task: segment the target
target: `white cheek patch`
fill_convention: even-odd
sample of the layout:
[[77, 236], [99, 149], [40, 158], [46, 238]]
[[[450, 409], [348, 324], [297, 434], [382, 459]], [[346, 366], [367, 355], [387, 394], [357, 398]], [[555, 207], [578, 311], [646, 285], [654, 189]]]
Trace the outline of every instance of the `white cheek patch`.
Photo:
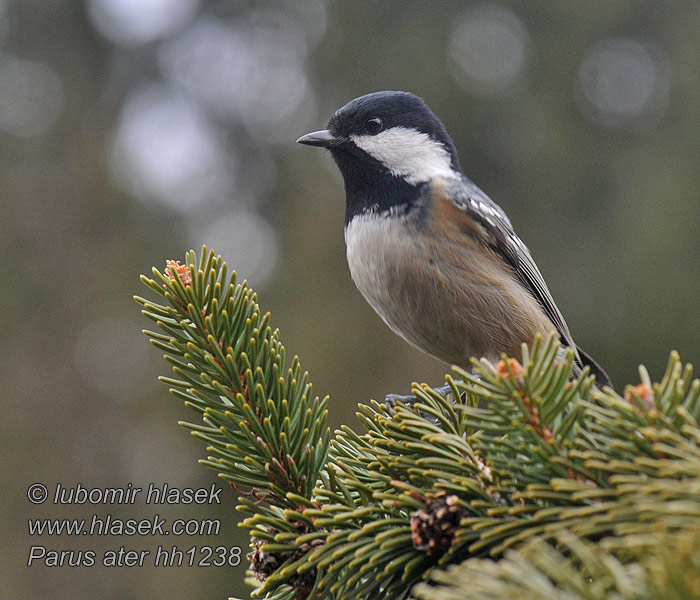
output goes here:
[[393, 127], [374, 135], [350, 135], [351, 140], [361, 149], [384, 165], [395, 176], [404, 178], [408, 183], [413, 185], [429, 181], [435, 177], [450, 178], [458, 177], [457, 173], [452, 169], [450, 154], [442, 144], [432, 139], [425, 133], [413, 129], [401, 127]]

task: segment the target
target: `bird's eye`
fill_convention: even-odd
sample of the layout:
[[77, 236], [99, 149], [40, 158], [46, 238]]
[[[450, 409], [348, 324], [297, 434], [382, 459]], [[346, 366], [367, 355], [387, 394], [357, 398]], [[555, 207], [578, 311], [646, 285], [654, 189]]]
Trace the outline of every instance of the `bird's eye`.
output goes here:
[[368, 119], [365, 123], [365, 128], [368, 133], [372, 135], [378, 134], [383, 128], [383, 124], [382, 120], [378, 117], [373, 117]]

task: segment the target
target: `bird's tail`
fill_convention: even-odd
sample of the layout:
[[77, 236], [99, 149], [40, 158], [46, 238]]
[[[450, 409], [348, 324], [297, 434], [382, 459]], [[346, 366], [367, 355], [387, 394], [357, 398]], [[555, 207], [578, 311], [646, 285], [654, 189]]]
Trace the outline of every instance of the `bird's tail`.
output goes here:
[[601, 388], [605, 386], [613, 388], [613, 385], [611, 379], [602, 367], [590, 356], [579, 347], [577, 345], [577, 350], [581, 359], [582, 366], [589, 366], [591, 374], [595, 375], [597, 386]]

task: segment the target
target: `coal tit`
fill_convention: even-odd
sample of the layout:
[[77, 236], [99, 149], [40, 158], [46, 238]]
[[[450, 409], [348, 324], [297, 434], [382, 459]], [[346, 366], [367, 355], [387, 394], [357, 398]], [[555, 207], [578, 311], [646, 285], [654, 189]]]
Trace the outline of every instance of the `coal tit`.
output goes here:
[[468, 367], [471, 355], [497, 361], [503, 353], [518, 357], [522, 343], [532, 344], [537, 333], [545, 335], [555, 331], [563, 344], [574, 351], [576, 373], [588, 365], [599, 386], [612, 385], [605, 371], [575, 344], [570, 331], [526, 245], [518, 237], [504, 211], [463, 174], [455, 146], [440, 120], [432, 113], [423, 100], [408, 92], [386, 91], [364, 95], [343, 106], [331, 117], [327, 129], [300, 136], [298, 143], [327, 148], [341, 171], [346, 191], [345, 236], [348, 262], [353, 281], [363, 296], [392, 330], [417, 348], [447, 363]]

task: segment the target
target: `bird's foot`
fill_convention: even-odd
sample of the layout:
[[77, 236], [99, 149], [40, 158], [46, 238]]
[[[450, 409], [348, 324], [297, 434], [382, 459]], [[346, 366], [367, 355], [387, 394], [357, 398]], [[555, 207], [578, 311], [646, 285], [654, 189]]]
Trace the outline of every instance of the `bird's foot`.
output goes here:
[[[397, 403], [412, 407], [415, 403], [419, 401], [418, 397], [412, 394], [404, 395], [391, 393], [386, 395], [384, 402], [389, 409], [393, 413]], [[432, 389], [444, 398], [452, 393], [452, 388], [448, 385], [438, 386]]]

